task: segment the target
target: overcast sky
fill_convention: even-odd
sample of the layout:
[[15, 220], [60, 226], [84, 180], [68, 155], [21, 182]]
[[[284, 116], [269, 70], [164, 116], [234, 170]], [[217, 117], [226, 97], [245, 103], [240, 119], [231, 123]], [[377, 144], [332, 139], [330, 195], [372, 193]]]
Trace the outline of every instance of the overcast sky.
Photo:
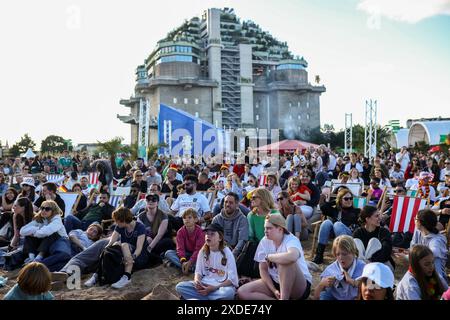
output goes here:
[[318, 74], [328, 90], [321, 97], [321, 124], [330, 123], [338, 129], [344, 127], [344, 113], [353, 113], [353, 122], [364, 124], [365, 98], [378, 99], [378, 122], [384, 125], [391, 119], [400, 120], [402, 126], [408, 118], [450, 116], [450, 0], [313, 0], [220, 1], [216, 0], [167, 1], [43, 0], [0, 1], [0, 108], [1, 112], [0, 141], [11, 145], [27, 132], [38, 143], [51, 133], [72, 139], [75, 144], [102, 141], [118, 136], [123, 136], [128, 144], [131, 129], [116, 118], [117, 114], [126, 115], [130, 110], [119, 104], [119, 100], [133, 94], [136, 66], [142, 63], [160, 39], [186, 19], [198, 16], [209, 7], [233, 7], [240, 20], [252, 20], [281, 41], [287, 41], [289, 48], [294, 55], [304, 56], [307, 61], [310, 81]]

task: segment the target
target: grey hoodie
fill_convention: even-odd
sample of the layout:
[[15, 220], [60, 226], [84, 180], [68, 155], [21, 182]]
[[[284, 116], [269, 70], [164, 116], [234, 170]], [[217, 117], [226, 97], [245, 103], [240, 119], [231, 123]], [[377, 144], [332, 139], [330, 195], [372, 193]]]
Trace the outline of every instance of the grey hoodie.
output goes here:
[[239, 208], [238, 208], [231, 217], [226, 216], [224, 208], [218, 215], [216, 215], [213, 219], [212, 223], [217, 223], [221, 225], [224, 229], [224, 237], [227, 244], [233, 248], [233, 254], [237, 257], [241, 252], [245, 244], [248, 240], [249, 234], [249, 230], [248, 221], [246, 217]]
[[415, 245], [424, 245], [428, 247], [433, 253], [435, 260], [435, 269], [444, 280], [447, 280], [446, 270], [447, 254], [447, 240], [445, 236], [441, 234], [437, 234], [431, 233], [425, 236], [418, 230], [416, 229], [411, 240], [410, 249]]

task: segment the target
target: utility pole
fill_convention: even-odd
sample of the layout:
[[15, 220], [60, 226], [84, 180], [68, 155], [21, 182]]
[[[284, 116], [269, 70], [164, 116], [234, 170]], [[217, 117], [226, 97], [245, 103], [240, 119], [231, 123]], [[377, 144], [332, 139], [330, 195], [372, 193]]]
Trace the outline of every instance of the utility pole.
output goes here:
[[352, 152], [353, 147], [352, 146], [352, 113], [347, 114], [346, 112], [345, 117], [345, 135], [344, 140], [345, 138], [344, 145], [344, 154], [347, 155], [351, 152]]

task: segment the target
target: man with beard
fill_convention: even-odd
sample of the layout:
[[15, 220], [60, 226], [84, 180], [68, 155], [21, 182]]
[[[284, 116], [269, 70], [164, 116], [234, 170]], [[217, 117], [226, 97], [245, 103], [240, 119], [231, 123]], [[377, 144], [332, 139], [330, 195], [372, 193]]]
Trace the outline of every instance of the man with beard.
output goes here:
[[212, 223], [217, 223], [223, 227], [224, 231], [224, 238], [226, 242], [231, 248], [234, 256], [238, 257], [248, 239], [249, 231], [248, 221], [246, 217], [239, 208], [239, 198], [237, 194], [231, 192], [226, 195], [224, 202], [224, 207], [218, 215], [214, 217]]
[[173, 204], [172, 204], [170, 212], [173, 216], [172, 221], [172, 226], [177, 230], [183, 226], [183, 221], [181, 217], [184, 211], [189, 208], [196, 210], [199, 218], [199, 224], [208, 223], [212, 220], [212, 214], [209, 203], [204, 195], [196, 191], [198, 180], [195, 175], [187, 175], [184, 180], [185, 193], [179, 195]]

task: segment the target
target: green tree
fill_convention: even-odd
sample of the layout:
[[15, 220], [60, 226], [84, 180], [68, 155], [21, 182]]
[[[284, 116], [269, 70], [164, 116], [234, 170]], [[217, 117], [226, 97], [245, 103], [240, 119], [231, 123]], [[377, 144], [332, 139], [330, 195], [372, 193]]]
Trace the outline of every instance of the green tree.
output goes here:
[[66, 151], [66, 140], [62, 137], [54, 135], [51, 135], [42, 140], [41, 145], [41, 152], [44, 153], [62, 153], [65, 149]]
[[10, 150], [12, 156], [16, 157], [23, 153], [25, 153], [29, 148], [33, 149], [37, 145], [36, 144], [27, 133], [21, 138], [21, 140], [12, 146]]

